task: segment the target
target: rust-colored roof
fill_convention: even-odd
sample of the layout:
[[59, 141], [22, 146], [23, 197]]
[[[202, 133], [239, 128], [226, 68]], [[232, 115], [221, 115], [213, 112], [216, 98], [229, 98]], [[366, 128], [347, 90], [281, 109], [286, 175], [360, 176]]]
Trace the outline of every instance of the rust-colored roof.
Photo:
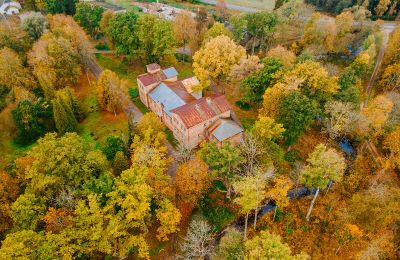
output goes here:
[[171, 112], [177, 114], [181, 119], [187, 128], [189, 128], [198, 124], [206, 121], [212, 118], [217, 115], [221, 114], [232, 109], [229, 103], [223, 95], [214, 95], [209, 97], [204, 97], [182, 106], [172, 110]]
[[176, 82], [168, 83], [166, 82], [165, 84], [174, 92], [180, 97], [187, 103], [189, 103], [195, 100], [197, 100], [189, 93], [188, 93], [181, 80]]
[[156, 70], [161, 69], [161, 66], [160, 65], [156, 63], [154, 63], [146, 65], [147, 70], [153, 71]]
[[159, 71], [155, 73], [149, 73], [143, 74], [138, 76], [138, 80], [140, 80], [144, 86], [148, 86], [162, 81], [166, 79], [166, 77], [163, 71]]

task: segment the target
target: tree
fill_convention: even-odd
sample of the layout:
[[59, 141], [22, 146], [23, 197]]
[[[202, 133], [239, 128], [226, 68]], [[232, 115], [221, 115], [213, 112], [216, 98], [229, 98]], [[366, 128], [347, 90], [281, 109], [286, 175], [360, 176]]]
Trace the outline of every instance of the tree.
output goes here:
[[280, 103], [284, 97], [288, 94], [288, 90], [285, 89], [282, 84], [277, 84], [272, 87], [268, 88], [267, 88], [263, 96], [263, 104], [261, 109], [260, 110], [260, 114], [275, 119], [277, 118], [279, 112], [278, 108]]
[[100, 28], [100, 23], [104, 9], [100, 6], [82, 2], [76, 5], [76, 12], [74, 16], [74, 19], [78, 22], [80, 26], [84, 28], [87, 32], [90, 35], [94, 38], [96, 38]]
[[81, 69], [80, 69], [78, 52], [74, 48], [69, 41], [62, 37], [56, 37], [54, 34], [46, 33], [33, 45], [32, 49], [28, 55], [28, 62], [31, 67], [33, 67], [33, 74], [37, 77], [40, 84], [44, 91], [46, 97], [50, 98], [54, 96], [55, 89], [61, 89], [65, 87], [69, 87], [73, 88], [76, 84], [80, 75]]
[[232, 66], [238, 63], [241, 57], [245, 56], [245, 52], [244, 48], [235, 44], [229, 37], [225, 36], [219, 36], [209, 41], [198, 51], [194, 54], [193, 59], [193, 66], [194, 72], [200, 81], [201, 83], [199, 87], [204, 88], [208, 87], [211, 83], [210, 80], [221, 80], [228, 75], [231, 70]]
[[338, 83], [341, 89], [337, 92], [339, 93], [334, 94], [334, 98], [342, 102], [348, 102], [353, 103], [357, 107], [360, 103], [361, 90], [362, 86], [361, 85], [361, 81], [355, 70], [350, 66], [345, 69], [343, 73], [339, 76]]
[[264, 68], [264, 64], [259, 62], [260, 61], [258, 57], [259, 56], [251, 55], [253, 56], [241, 57], [238, 63], [232, 66], [229, 76], [229, 79], [235, 81], [239, 82], [243, 80], [245, 78], [252, 73], [256, 73], [262, 69]]
[[400, 39], [400, 28], [396, 28], [391, 34], [386, 48], [384, 57], [383, 61], [383, 65], [386, 66], [400, 62], [400, 47], [398, 43]]
[[7, 47], [13, 50], [17, 53], [22, 57], [24, 57], [26, 53], [31, 47], [32, 43], [25, 30], [23, 30], [21, 26], [17, 23], [13, 23], [3, 20], [0, 24], [0, 48]]
[[378, 5], [375, 7], [375, 11], [378, 16], [383, 16], [383, 14], [387, 11], [389, 6], [391, 2], [392, 1], [386, 0], [379, 0]]
[[139, 17], [138, 22], [138, 33], [139, 45], [138, 52], [148, 63], [161, 61], [163, 59], [173, 56], [175, 53], [175, 41], [172, 24], [166, 20], [162, 20], [152, 15], [145, 14]]
[[153, 134], [156, 135], [165, 131], [165, 126], [161, 121], [159, 117], [153, 112], [149, 112], [149, 113], [144, 114], [142, 118], [139, 121], [136, 126], [136, 129], [139, 134], [144, 135], [149, 128], [153, 130]]
[[308, 221], [315, 202], [321, 188], [325, 188], [331, 181], [337, 182], [341, 181], [346, 167], [345, 161], [342, 155], [338, 153], [332, 148], [327, 148], [324, 144], [320, 144], [315, 147], [313, 152], [309, 156], [307, 160], [308, 163], [305, 167], [301, 172], [300, 181], [305, 185], [310, 188], [317, 188], [313, 198], [306, 216], [306, 220]]
[[194, 158], [180, 165], [176, 171], [175, 183], [177, 191], [179, 197], [186, 202], [191, 204], [195, 204], [197, 200], [210, 185], [210, 177], [208, 173], [208, 166], [200, 157], [196, 156]]
[[272, 234], [267, 231], [261, 231], [260, 234], [245, 242], [245, 255], [244, 259], [248, 260], [253, 259], [279, 259], [290, 260], [288, 259], [302, 260], [309, 259], [309, 256], [303, 253], [296, 255], [295, 256], [291, 255], [291, 250], [289, 246], [281, 242], [281, 236]]
[[52, 103], [53, 105], [53, 109], [54, 121], [59, 134], [64, 134], [68, 132], [76, 132], [78, 127], [78, 122], [75, 116], [73, 107], [73, 103], [72, 94], [68, 88], [56, 91], [54, 99]]
[[258, 41], [260, 46], [260, 51], [264, 49], [267, 45], [268, 46], [273, 37], [271, 37], [272, 33], [275, 31], [277, 23], [277, 18], [276, 14], [265, 11], [258, 11], [260, 12], [248, 13], [244, 16], [247, 21], [247, 26], [246, 30], [250, 37], [252, 42], [252, 54], [254, 54], [255, 48]]
[[289, 204], [289, 199], [287, 196], [288, 191], [291, 189], [292, 185], [290, 179], [286, 178], [286, 177], [282, 175], [280, 176], [279, 176], [274, 179], [274, 183], [271, 188], [268, 189], [267, 192], [266, 196], [273, 200], [275, 203], [275, 208], [274, 215], [273, 219], [275, 220], [276, 213], [278, 208], [282, 209], [286, 208]]
[[385, 148], [389, 150], [390, 154], [390, 161], [394, 164], [392, 165], [400, 169], [400, 128], [397, 128], [388, 134], [386, 136], [383, 143], [384, 147]]
[[35, 82], [29, 70], [25, 67], [23, 65], [21, 58], [11, 49], [7, 47], [3, 47], [5, 48], [0, 49], [0, 85], [7, 87], [9, 89], [16, 87], [24, 88], [28, 90], [32, 90], [34, 86]]
[[12, 227], [13, 222], [11, 216], [11, 203], [15, 201], [19, 194], [19, 180], [6, 172], [0, 171], [0, 228], [0, 234]]
[[239, 44], [243, 41], [246, 32], [247, 26], [247, 22], [245, 14], [239, 14], [237, 15], [231, 16], [230, 21], [230, 22], [232, 26], [232, 32], [234, 41]]
[[234, 228], [228, 228], [225, 232], [224, 236], [221, 239], [218, 248], [217, 253], [218, 251], [218, 259], [234, 260], [239, 259], [243, 259], [244, 253], [243, 235], [236, 229]]
[[232, 33], [226, 28], [225, 28], [224, 24], [217, 22], [215, 22], [210, 29], [208, 29], [204, 36], [203, 43], [204, 44], [210, 40], [219, 36], [226, 36], [230, 38], [232, 38]]
[[283, 134], [286, 144], [290, 145], [296, 142], [298, 138], [314, 121], [319, 112], [319, 110], [316, 102], [310, 99], [306, 96], [300, 93], [296, 92], [292, 92], [285, 96], [278, 105], [278, 109], [277, 122], [282, 124], [285, 130]]
[[46, 30], [48, 25], [47, 20], [41, 13], [37, 12], [28, 12], [21, 15], [21, 24], [22, 28], [26, 31], [27, 35], [34, 41], [38, 40], [45, 31]]
[[240, 148], [232, 146], [229, 142], [224, 142], [220, 148], [213, 142], [206, 142], [208, 143], [203, 143], [199, 152], [199, 156], [207, 163], [213, 175], [222, 180], [227, 190], [227, 198], [230, 198], [231, 193], [231, 189], [232, 183], [235, 177], [235, 171], [238, 167], [244, 160], [240, 153]]
[[98, 176], [106, 170], [107, 164], [106, 158], [99, 151], [90, 151], [89, 147], [85, 144], [84, 140], [75, 133], [66, 133], [63, 137], [59, 137], [54, 133], [50, 133], [38, 141], [36, 146], [31, 149], [27, 154], [35, 160], [26, 172], [25, 178], [28, 182], [26, 189], [27, 192], [39, 195], [46, 195], [48, 196], [65, 187], [78, 188], [93, 176]]
[[78, 1], [76, 0], [44, 0], [44, 7], [48, 13], [54, 14], [59, 13], [65, 13], [69, 15], [73, 15], [75, 14], [76, 6], [75, 6]]
[[240, 86], [245, 92], [244, 96], [244, 100], [253, 104], [261, 101], [261, 98], [267, 88], [275, 84], [276, 80], [275, 74], [281, 70], [282, 66], [281, 62], [275, 59], [267, 59], [263, 61], [264, 65], [264, 68], [258, 72], [251, 74], [242, 81]]
[[99, 27], [102, 33], [103, 32], [105, 34], [107, 33], [107, 29], [111, 20], [114, 16], [114, 12], [111, 10], [105, 10], [102, 14], [101, 19], [99, 23]]
[[379, 83], [381, 89], [387, 90], [391, 90], [392, 91], [400, 87], [400, 63], [395, 63], [397, 64], [390, 65], [386, 67], [381, 77], [381, 79]]
[[168, 235], [169, 235], [178, 231], [179, 231], [178, 225], [179, 225], [181, 219], [181, 215], [179, 211], [168, 199], [164, 199], [160, 204], [159, 208], [156, 211], [156, 216], [159, 222], [160, 222], [160, 226], [157, 230], [157, 239], [161, 241], [167, 241], [169, 240]]
[[110, 136], [106, 138], [106, 143], [102, 149], [102, 151], [105, 155], [107, 159], [107, 160], [112, 161], [117, 153], [123, 151], [123, 144], [122, 140], [118, 137], [114, 136]]
[[125, 12], [127, 13], [118, 14], [114, 15], [109, 21], [107, 26], [106, 33], [109, 38], [114, 45], [116, 49], [117, 53], [122, 53], [130, 57], [131, 57], [136, 53], [139, 46], [138, 29], [137, 21], [138, 19], [138, 14], [135, 12]]
[[100, 107], [104, 110], [109, 112], [113, 112], [115, 115], [122, 110], [124, 105], [122, 101], [125, 93], [127, 89], [127, 82], [123, 80], [120, 80], [116, 73], [109, 70], [104, 70], [100, 75], [96, 86], [96, 90]]
[[2, 246], [0, 250], [0, 258], [4, 259], [25, 258], [30, 259], [28, 258], [34, 259], [38, 257], [37, 252], [38, 248], [42, 241], [43, 237], [37, 233], [31, 230], [21, 230], [21, 231], [13, 233], [8, 234], [5, 239], [2, 243]]
[[51, 105], [44, 99], [40, 99], [35, 103], [26, 100], [19, 102], [16, 108], [12, 112], [13, 119], [17, 128], [17, 134], [16, 139], [17, 143], [22, 144], [29, 144], [35, 141], [40, 137], [44, 135], [47, 131], [52, 128], [48, 126], [49, 120], [51, 124], [52, 117], [53, 117]]
[[118, 176], [123, 172], [121, 171], [128, 170], [129, 166], [128, 162], [123, 152], [122, 151], [118, 151], [115, 155], [113, 160], [112, 165], [114, 169], [114, 173], [117, 177]]
[[254, 229], [256, 229], [257, 218], [258, 208], [261, 203], [266, 197], [265, 189], [267, 184], [266, 175], [258, 171], [255, 175], [248, 175], [241, 178], [233, 183], [234, 190], [237, 195], [234, 201], [240, 206], [241, 213], [245, 214], [244, 240], [246, 240], [248, 219], [249, 214], [253, 209], [255, 212]]
[[354, 129], [356, 122], [357, 118], [357, 114], [354, 110], [353, 105], [349, 103], [345, 103], [338, 101], [329, 101], [325, 106], [325, 112], [327, 115], [325, 126], [326, 124], [326, 132], [329, 134], [330, 138], [334, 140], [339, 137], [344, 135], [351, 134]]
[[62, 232], [68, 225], [72, 224], [72, 212], [68, 209], [63, 208], [57, 209], [50, 207], [47, 212], [46, 215], [44, 215], [43, 219], [46, 224], [46, 232], [50, 232], [56, 234]]
[[194, 38], [199, 37], [196, 33], [196, 21], [195, 19], [190, 12], [189, 12], [184, 11], [177, 14], [174, 20], [173, 27], [175, 38], [177, 42], [179, 45], [183, 45], [184, 50], [186, 50], [186, 48], [187, 44], [191, 41], [195, 41], [196, 39]]
[[296, 61], [296, 56], [292, 51], [288, 50], [280, 45], [277, 46], [271, 49], [267, 52], [267, 57], [276, 59], [280, 61], [282, 65], [288, 68], [292, 67]]
[[47, 201], [43, 198], [36, 198], [33, 194], [25, 193], [18, 197], [18, 199], [12, 204], [11, 209], [11, 215], [16, 226], [20, 230], [28, 229], [35, 230], [45, 213], [46, 209], [45, 202]]
[[208, 256], [211, 256], [213, 252], [213, 247], [212, 243], [213, 239], [213, 232], [212, 228], [206, 221], [202, 220], [192, 220], [183, 242], [181, 245], [182, 254], [185, 259], [203, 259]]

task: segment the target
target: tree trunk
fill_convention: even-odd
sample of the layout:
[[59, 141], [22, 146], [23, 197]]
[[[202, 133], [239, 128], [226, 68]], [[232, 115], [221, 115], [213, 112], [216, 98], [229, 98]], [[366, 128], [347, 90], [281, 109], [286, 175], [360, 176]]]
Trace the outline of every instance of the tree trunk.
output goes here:
[[247, 231], [248, 219], [249, 213], [246, 214], [245, 223], [244, 237], [244, 241], [246, 241]]
[[226, 184], [227, 192], [226, 198], [230, 200], [231, 196], [231, 185], [227, 185]]
[[256, 40], [256, 39], [257, 38], [253, 37], [252, 50], [252, 55], [254, 55], [255, 46]]
[[327, 194], [332, 186], [333, 182], [330, 180], [328, 184], [328, 187], [325, 194]]
[[306, 216], [306, 220], [309, 221], [309, 218], [311, 214], [314, 204], [319, 193], [320, 188], [318, 187], [316, 192], [313, 198], [308, 211]]
[[254, 231], [256, 231], [257, 220], [258, 212], [258, 207], [256, 207], [255, 211], [254, 226]]
[[273, 221], [275, 221], [277, 210], [277, 206], [275, 206], [273, 218]]

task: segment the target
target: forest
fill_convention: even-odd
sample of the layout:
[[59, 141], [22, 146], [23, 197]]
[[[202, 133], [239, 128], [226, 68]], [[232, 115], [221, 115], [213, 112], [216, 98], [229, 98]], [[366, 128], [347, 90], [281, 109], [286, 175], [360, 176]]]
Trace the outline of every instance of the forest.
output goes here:
[[[400, 259], [400, 26], [395, 22], [372, 19], [399, 16], [399, 2], [382, 0], [357, 3], [346, 1], [277, 1], [274, 11], [242, 12], [230, 9], [224, 0], [218, 0], [216, 5], [170, 0], [166, 3], [183, 9], [171, 20], [162, 19], [132, 5], [120, 14], [90, 2], [72, 0], [21, 0], [21, 14], [0, 17], [0, 259], [338, 259]], [[174, 66], [183, 78], [195, 75], [200, 83], [193, 87], [206, 95], [216, 92], [224, 94], [245, 130], [240, 145], [205, 140], [193, 150], [181, 145], [156, 114], [150, 111], [140, 100], [137, 79], [151, 62], [165, 67]]]

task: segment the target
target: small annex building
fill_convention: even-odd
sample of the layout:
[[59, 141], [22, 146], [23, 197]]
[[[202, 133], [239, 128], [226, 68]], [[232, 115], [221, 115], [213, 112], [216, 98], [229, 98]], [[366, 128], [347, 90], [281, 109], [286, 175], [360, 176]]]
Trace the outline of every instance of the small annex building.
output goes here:
[[225, 141], [229, 141], [233, 144], [237, 144], [241, 142], [243, 135], [243, 129], [241, 125], [237, 120], [232, 108], [224, 95], [214, 94], [204, 97], [201, 91], [195, 92], [192, 87], [200, 83], [195, 76], [178, 79], [178, 73], [174, 67], [161, 68], [159, 64], [154, 63], [146, 66], [148, 72], [138, 76], [137, 81], [141, 101], [152, 111], [157, 114], [161, 120], [172, 132], [175, 138], [183, 145], [189, 148], [193, 148], [197, 146], [204, 140], [211, 140], [220, 144]]

